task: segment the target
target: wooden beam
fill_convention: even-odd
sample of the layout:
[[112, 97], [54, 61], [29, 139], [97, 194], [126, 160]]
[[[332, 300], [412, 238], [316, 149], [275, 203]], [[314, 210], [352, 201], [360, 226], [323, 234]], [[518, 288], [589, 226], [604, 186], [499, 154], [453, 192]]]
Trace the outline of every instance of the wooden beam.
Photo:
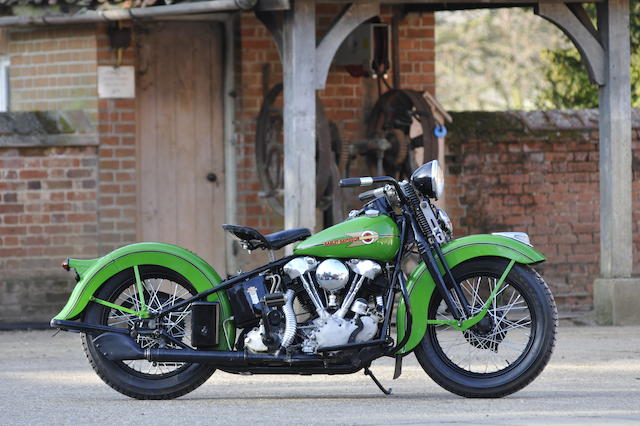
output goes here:
[[269, 11], [282, 10], [286, 10], [290, 9], [290, 0], [258, 0], [254, 10], [261, 11]]
[[324, 89], [328, 73], [335, 54], [342, 43], [351, 32], [364, 22], [379, 14], [379, 4], [375, 2], [370, 2], [366, 3], [357, 3], [347, 5], [336, 18], [321, 40], [316, 50], [316, 89]]
[[[598, 39], [594, 34], [592, 25], [587, 25], [580, 19], [584, 14], [576, 14], [564, 3], [540, 3], [535, 10], [536, 14], [551, 22], [557, 26], [569, 37], [580, 52], [582, 60], [586, 67], [591, 81], [596, 84], [601, 85], [605, 84], [605, 53], [603, 48]], [[571, 7], [578, 11], [583, 8], [578, 4]]]
[[284, 91], [284, 194], [285, 229], [305, 227], [315, 229], [316, 207], [316, 164], [315, 160], [316, 128], [315, 60], [316, 44], [316, 17], [314, 0], [292, 0], [292, 10], [284, 12], [282, 31], [282, 52]]
[[[498, 7], [501, 4], [520, 4], [523, 6], [530, 6], [532, 7], [537, 4], [548, 3], [563, 4], [568, 2], [565, 0], [543, 0], [539, 1], [533, 0], [482, 0], [478, 1], [460, 0], [387, 0], [383, 0], [379, 3], [382, 5], [409, 4], [427, 4], [442, 5], [444, 8], [446, 5], [459, 4], [463, 4], [470, 5], [477, 4], [480, 9], [487, 5], [494, 4]], [[343, 4], [350, 3], [367, 3], [371, 0], [323, 0], [323, 3]], [[583, 3], [602, 3], [607, 1], [605, 0], [587, 0], [579, 2]]]
[[260, 20], [270, 33], [276, 45], [280, 58], [281, 62], [283, 62], [282, 54], [283, 46], [283, 14], [280, 12], [262, 11], [264, 12], [255, 12], [256, 17]]
[[600, 207], [600, 234], [601, 278], [622, 278], [631, 276], [633, 264], [632, 247], [632, 163], [630, 74], [629, 0], [610, 0], [598, 7], [598, 27], [606, 54], [604, 84], [599, 91], [600, 113], [599, 123]]

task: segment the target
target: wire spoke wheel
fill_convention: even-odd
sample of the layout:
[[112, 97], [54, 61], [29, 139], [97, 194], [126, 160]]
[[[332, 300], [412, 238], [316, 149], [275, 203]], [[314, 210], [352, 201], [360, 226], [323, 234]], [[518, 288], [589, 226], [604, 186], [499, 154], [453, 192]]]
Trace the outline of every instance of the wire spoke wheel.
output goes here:
[[[468, 397], [501, 397], [518, 391], [535, 379], [548, 363], [554, 347], [557, 322], [557, 310], [551, 293], [547, 285], [534, 270], [525, 265], [515, 264], [498, 290], [483, 319], [472, 327], [462, 332], [444, 324], [430, 324], [422, 341], [416, 348], [416, 357], [427, 374], [442, 387], [456, 394]], [[454, 267], [452, 272], [468, 303], [472, 315], [480, 312], [496, 286], [508, 263], [507, 259], [487, 257], [468, 260]], [[449, 320], [455, 319], [437, 289], [429, 300], [428, 319]], [[453, 302], [460, 310], [461, 302], [452, 291]]]
[[[525, 298], [512, 284], [505, 282], [500, 288], [483, 321], [468, 330], [461, 332], [447, 325], [434, 326], [435, 341], [445, 357], [457, 367], [470, 373], [495, 373], [510, 367], [527, 351], [533, 338], [532, 321], [532, 313]], [[489, 295], [496, 286], [497, 278], [481, 275], [463, 280], [460, 284], [466, 298], [471, 305], [471, 312], [474, 316], [482, 309]], [[436, 312], [436, 320], [454, 320], [445, 303], [441, 301]], [[460, 301], [454, 295], [454, 300], [459, 307]]]
[[[95, 297], [122, 307], [124, 311], [115, 307], [109, 307], [102, 304], [92, 303], [87, 307], [83, 320], [89, 323], [125, 329], [133, 336], [142, 349], [161, 348], [176, 350], [191, 346], [191, 320], [192, 308], [190, 304], [165, 316], [159, 320], [143, 319], [126, 311], [141, 311], [143, 306], [133, 269], [129, 268], [114, 275], [101, 285]], [[181, 362], [150, 362], [146, 360], [136, 360], [114, 361], [108, 359], [95, 345], [93, 336], [83, 333], [83, 345], [88, 359], [94, 370], [103, 381], [117, 391], [131, 397], [141, 399], [172, 399], [193, 391], [207, 380], [215, 370], [211, 365]], [[177, 272], [161, 266], [151, 265], [140, 265], [139, 270], [145, 304], [152, 315], [168, 307], [187, 299], [197, 293], [195, 287], [183, 276]]]
[[[168, 307], [191, 297], [194, 293], [181, 284], [171, 280], [162, 278], [150, 278], [141, 281], [144, 291], [144, 298], [150, 313], [156, 313]], [[158, 327], [172, 337], [186, 345], [191, 345], [191, 305], [189, 304], [182, 309], [172, 312], [161, 319]], [[151, 362], [144, 360], [122, 361], [123, 366], [143, 375], [148, 376], [167, 377], [184, 367], [186, 363], [168, 362]], [[123, 289], [120, 293], [116, 295], [112, 303], [131, 309], [140, 310], [142, 305], [136, 283], [134, 282]], [[112, 307], [107, 314], [106, 325], [120, 328], [133, 329], [139, 318], [134, 315], [123, 312]], [[142, 349], [153, 348], [182, 349], [179, 345], [160, 337], [139, 334], [136, 338]]]

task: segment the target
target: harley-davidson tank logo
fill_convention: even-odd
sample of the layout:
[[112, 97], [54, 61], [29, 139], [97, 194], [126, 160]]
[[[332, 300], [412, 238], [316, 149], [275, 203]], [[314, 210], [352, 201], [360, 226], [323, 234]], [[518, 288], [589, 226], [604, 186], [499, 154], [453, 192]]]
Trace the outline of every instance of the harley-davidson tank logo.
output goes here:
[[328, 246], [339, 245], [347, 243], [351, 243], [346, 247], [353, 247], [375, 243], [379, 239], [379, 235], [376, 231], [366, 230], [365, 231], [353, 233], [347, 233], [348, 237], [337, 239], [338, 240], [327, 241], [323, 243], [324, 246]]

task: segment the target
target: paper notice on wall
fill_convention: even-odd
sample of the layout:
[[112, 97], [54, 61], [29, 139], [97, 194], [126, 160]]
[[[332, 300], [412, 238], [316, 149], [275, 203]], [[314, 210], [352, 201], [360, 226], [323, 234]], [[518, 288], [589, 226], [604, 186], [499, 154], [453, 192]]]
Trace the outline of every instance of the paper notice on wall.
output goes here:
[[99, 98], [135, 98], [135, 74], [133, 66], [122, 66], [118, 67], [106, 66], [98, 66], [98, 94]]

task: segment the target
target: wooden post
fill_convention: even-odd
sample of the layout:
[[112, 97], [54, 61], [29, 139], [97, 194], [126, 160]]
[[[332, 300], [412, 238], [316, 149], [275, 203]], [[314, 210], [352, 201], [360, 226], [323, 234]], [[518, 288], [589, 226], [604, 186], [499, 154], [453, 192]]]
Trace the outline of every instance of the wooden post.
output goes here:
[[597, 4], [598, 28], [605, 53], [605, 83], [600, 87], [599, 98], [600, 118], [599, 122], [600, 140], [600, 232], [601, 278], [594, 281], [594, 304], [597, 321], [602, 324], [627, 325], [640, 325], [640, 279], [631, 277], [633, 261], [632, 252], [632, 166], [630, 76], [629, 0], [609, 0], [605, 3]]
[[632, 157], [631, 130], [629, 5], [629, 0], [610, 0], [598, 5], [598, 23], [600, 34], [605, 51], [605, 84], [600, 87], [599, 99], [600, 205], [601, 278], [622, 278], [631, 276], [633, 259], [632, 254], [632, 214], [631, 161]]
[[283, 25], [282, 52], [284, 91], [284, 194], [285, 229], [304, 227], [314, 230], [316, 220], [316, 166], [315, 162], [316, 122], [315, 64], [316, 54], [315, 2], [311, 0], [293, 0], [291, 9], [285, 12]]

